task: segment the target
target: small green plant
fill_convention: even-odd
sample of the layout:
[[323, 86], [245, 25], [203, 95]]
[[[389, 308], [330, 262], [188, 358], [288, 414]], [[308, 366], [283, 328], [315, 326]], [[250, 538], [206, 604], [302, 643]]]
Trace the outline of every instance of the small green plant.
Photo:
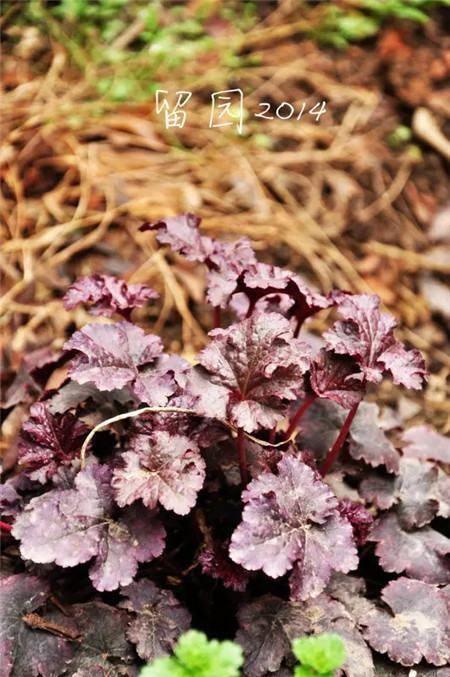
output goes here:
[[294, 654], [301, 664], [295, 668], [294, 677], [333, 677], [334, 673], [337, 668], [341, 667], [345, 659], [345, 646], [343, 641], [337, 634], [326, 633], [318, 636], [308, 637], [304, 637], [294, 640], [292, 644]]
[[204, 633], [195, 630], [191, 630], [181, 636], [174, 650], [174, 656], [159, 658], [140, 672], [140, 677], [220, 677], [239, 677], [241, 666], [243, 662], [243, 656], [242, 649], [232, 641], [226, 641], [208, 640]]
[[310, 31], [310, 35], [319, 42], [343, 49], [347, 48], [350, 43], [364, 40], [377, 34], [385, 20], [394, 18], [414, 21], [423, 24], [429, 19], [428, 13], [433, 7], [442, 6], [450, 6], [450, 0], [354, 0], [348, 9], [337, 3], [331, 3], [325, 9], [321, 20], [317, 26]]
[[[158, 658], [142, 669], [139, 677], [239, 677], [241, 667], [243, 663], [243, 652], [239, 645], [231, 641], [208, 640], [204, 633], [194, 630], [190, 630], [181, 636], [175, 647], [173, 656]], [[337, 634], [326, 633], [321, 635], [312, 637], [304, 637], [293, 640], [292, 646], [294, 654], [302, 664], [294, 668], [294, 677], [333, 677], [335, 670], [343, 665], [345, 658], [345, 646], [343, 641]]]

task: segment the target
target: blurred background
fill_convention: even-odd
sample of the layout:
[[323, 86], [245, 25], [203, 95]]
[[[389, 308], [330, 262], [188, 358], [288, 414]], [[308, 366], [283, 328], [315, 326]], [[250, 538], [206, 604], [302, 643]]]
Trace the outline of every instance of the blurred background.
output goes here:
[[[205, 342], [210, 320], [202, 299], [204, 281], [202, 269], [158, 247], [152, 234], [137, 232], [141, 222], [185, 211], [199, 213], [205, 233], [230, 238], [248, 235], [261, 259], [299, 271], [310, 284], [326, 292], [333, 287], [380, 294], [384, 307], [397, 316], [402, 339], [425, 353], [431, 375], [425, 393], [406, 395], [388, 385], [381, 387], [381, 401], [394, 406], [405, 421], [429, 421], [445, 432], [450, 429], [447, 382], [450, 366], [448, 346], [450, 243], [448, 163], [450, 41], [445, 31], [449, 0], [238, 1], [228, 0], [145, 1], [141, 0], [3, 0], [1, 12], [2, 52], [1, 247], [0, 264], [3, 285], [1, 332], [6, 364], [4, 386], [9, 382], [29, 352], [45, 346], [58, 351], [69, 334], [90, 319], [82, 309], [66, 313], [60, 300], [70, 282], [80, 275], [102, 272], [149, 284], [161, 293], [161, 302], [142, 312], [138, 319], [152, 331], [161, 332], [167, 348], [191, 358]], [[210, 127], [212, 93], [227, 90], [242, 90], [242, 110], [237, 92], [230, 94], [230, 106], [215, 110], [215, 122], [232, 124]], [[192, 94], [173, 116], [180, 91]], [[325, 314], [310, 323], [311, 331], [324, 328]]]

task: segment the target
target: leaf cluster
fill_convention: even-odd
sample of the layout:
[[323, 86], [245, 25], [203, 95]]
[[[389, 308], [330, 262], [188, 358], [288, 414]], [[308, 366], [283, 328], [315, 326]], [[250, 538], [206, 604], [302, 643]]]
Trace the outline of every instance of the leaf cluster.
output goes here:
[[[145, 322], [145, 305], [159, 302], [153, 289], [100, 275], [79, 279], [67, 291], [63, 301], [69, 310], [82, 303], [96, 320], [74, 331], [59, 354], [38, 350], [27, 355], [5, 394], [5, 416], [19, 406], [30, 410], [17, 439], [18, 467], [5, 475], [0, 490], [1, 529], [9, 574], [1, 583], [8, 613], [1, 633], [6, 677], [108, 674], [134, 674], [141, 663], [156, 661], [152, 670], [169, 668], [176, 674], [235, 674], [242, 662], [238, 646], [213, 641], [196, 632], [176, 641], [192, 626], [237, 642], [246, 677], [286, 671], [293, 667], [292, 640], [306, 636], [338, 635], [345, 646], [345, 660], [335, 638], [295, 643], [299, 675], [331, 673], [340, 660], [346, 677], [373, 677], [380, 654], [404, 667], [424, 661], [438, 668], [450, 660], [448, 599], [450, 542], [442, 526], [450, 514], [449, 441], [426, 425], [404, 430], [395, 415], [387, 426], [374, 402], [364, 402], [365, 394], [387, 377], [405, 388], [419, 389], [427, 375], [420, 352], [408, 349], [395, 335], [395, 319], [381, 311], [378, 297], [334, 291], [324, 294], [310, 288], [300, 274], [258, 262], [248, 240], [220, 241], [202, 234], [199, 218], [187, 213], [142, 226], [144, 231], [206, 273], [206, 295], [216, 325], [194, 364], [165, 351], [162, 339], [132, 321], [137, 308]], [[305, 328], [309, 318], [325, 309], [331, 320], [315, 349]], [[57, 390], [45, 390], [48, 375], [64, 364], [69, 377]], [[50, 668], [43, 668], [45, 653], [54, 658]]]

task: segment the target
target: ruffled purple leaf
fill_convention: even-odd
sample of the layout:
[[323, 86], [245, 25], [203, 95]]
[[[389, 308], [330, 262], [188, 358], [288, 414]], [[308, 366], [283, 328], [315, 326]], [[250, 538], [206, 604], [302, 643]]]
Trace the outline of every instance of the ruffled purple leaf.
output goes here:
[[350, 523], [339, 515], [337, 500], [328, 487], [315, 474], [311, 469], [295, 457], [285, 456], [278, 465], [278, 475], [264, 473], [250, 483], [241, 496], [245, 506], [241, 523], [233, 533], [230, 546], [230, 557], [237, 563], [249, 570], [263, 570], [267, 575], [276, 578], [293, 569], [291, 580], [291, 591], [295, 599], [305, 599], [318, 595], [325, 587], [333, 570], [346, 572], [355, 567], [358, 562]]
[[169, 590], [160, 589], [150, 580], [142, 579], [122, 589], [121, 594], [127, 598], [119, 604], [133, 614], [133, 620], [128, 624], [127, 637], [136, 647], [138, 655], [143, 659], [150, 662], [156, 658], [171, 653], [173, 647], [180, 635], [189, 629], [191, 620], [190, 614]]
[[399, 469], [399, 475], [394, 479], [376, 475], [362, 480], [360, 487], [360, 493], [367, 500], [373, 501], [379, 509], [387, 509], [396, 506], [396, 511], [403, 526], [408, 529], [427, 525], [435, 516], [450, 517], [450, 478], [441, 470], [431, 463], [413, 458], [401, 458]]
[[72, 657], [72, 650], [70, 644], [67, 640], [57, 636], [37, 630], [32, 630], [26, 622], [27, 615], [31, 614], [44, 605], [50, 594], [49, 586], [46, 582], [36, 577], [25, 574], [19, 574], [0, 578], [0, 595], [2, 614], [0, 621], [0, 650], [1, 658], [0, 673], [1, 677], [34, 677], [38, 675], [45, 677], [57, 677], [64, 671], [66, 663]]
[[132, 438], [126, 452], [122, 455], [124, 467], [115, 469], [112, 483], [117, 503], [122, 507], [140, 499], [148, 508], [155, 508], [158, 503], [180, 515], [186, 515], [196, 503], [197, 495], [202, 487], [205, 476], [205, 463], [195, 442], [183, 435], [172, 435], [165, 431], [156, 431], [151, 435], [137, 435]]
[[202, 219], [192, 214], [186, 213], [178, 216], [165, 218], [153, 223], [146, 223], [141, 226], [140, 231], [157, 230], [157, 240], [163, 244], [168, 244], [174, 251], [183, 255], [189, 260], [204, 263], [208, 269], [208, 281], [207, 300], [214, 306], [225, 308], [231, 295], [236, 291], [238, 278], [247, 267], [256, 263], [255, 255], [247, 239], [241, 239], [230, 243], [217, 240], [201, 235], [198, 229]]
[[128, 284], [124, 281], [108, 275], [96, 274], [80, 278], [69, 287], [63, 299], [64, 307], [70, 310], [81, 304], [87, 304], [91, 315], [111, 317], [116, 313], [121, 315], [126, 319], [130, 319], [131, 311], [135, 308], [144, 306], [149, 300], [158, 298], [158, 294], [150, 288], [142, 284]]
[[392, 316], [380, 312], [379, 308], [380, 298], [375, 295], [352, 295], [341, 293], [336, 295], [339, 312], [343, 319], [337, 322], [324, 335], [328, 347], [337, 353], [352, 356], [358, 363], [367, 381], [377, 383], [381, 381], [385, 372], [390, 372], [394, 382], [408, 388], [421, 389], [426, 373], [425, 365], [421, 353], [416, 350], [407, 351], [402, 343], [396, 339], [393, 332], [396, 322]]
[[110, 486], [111, 472], [108, 467], [92, 464], [77, 474], [73, 489], [55, 489], [32, 499], [16, 520], [13, 529], [13, 536], [19, 540], [22, 557], [41, 564], [53, 562], [63, 567], [71, 567], [95, 558], [89, 573], [94, 586], [100, 590], [112, 590], [133, 580], [140, 562], [148, 561], [160, 555], [164, 547], [165, 531], [153, 513], [140, 506], [128, 508], [117, 521], [110, 516], [113, 509], [112, 490]]
[[30, 467], [29, 475], [31, 479], [44, 483], [54, 475], [60, 465], [69, 464], [78, 455], [84, 440], [90, 430], [83, 422], [71, 414], [52, 414], [49, 410], [47, 404], [43, 402], [33, 404], [30, 410], [30, 418], [23, 424], [18, 444], [19, 463]]
[[328, 399], [333, 401], [345, 408], [349, 409], [358, 404], [361, 400], [364, 394], [365, 388], [361, 378], [357, 377], [362, 375], [357, 364], [350, 356], [336, 354], [331, 351], [321, 350], [318, 357], [311, 363], [310, 372], [310, 384], [313, 391], [318, 397]]
[[76, 351], [70, 371], [70, 376], [80, 384], [93, 383], [101, 390], [111, 390], [134, 384], [145, 367], [154, 362], [163, 353], [163, 346], [160, 338], [153, 335], [146, 335], [142, 329], [126, 321], [113, 324], [89, 324], [73, 334], [70, 340], [65, 343], [64, 349]]
[[445, 666], [450, 659], [450, 616], [447, 597], [444, 592], [435, 586], [419, 581], [402, 577], [389, 583], [384, 589], [382, 595], [383, 602], [391, 609], [392, 613], [381, 609], [375, 608], [366, 615], [363, 621], [365, 627], [364, 634], [372, 648], [381, 653], [387, 653], [390, 659], [405, 666], [411, 666], [420, 662], [423, 657], [427, 662], [437, 666]]
[[287, 318], [296, 317], [298, 328], [304, 320], [321, 310], [332, 305], [333, 301], [331, 297], [327, 297], [310, 289], [299, 276], [276, 266], [258, 262], [249, 266], [248, 270], [244, 271], [239, 279], [236, 290], [246, 295], [249, 300], [249, 312], [255, 307], [259, 300], [269, 295], [287, 295], [293, 302], [287, 311]]
[[431, 426], [423, 425], [419, 425], [410, 428], [403, 433], [402, 440], [407, 443], [403, 448], [403, 454], [409, 458], [415, 458], [423, 460], [430, 460], [450, 464], [450, 439], [447, 437], [436, 432]]
[[194, 261], [204, 262], [214, 250], [214, 242], [211, 238], [201, 235], [199, 229], [201, 218], [190, 213], [185, 213], [180, 215], [167, 217], [151, 223], [147, 222], [142, 225], [139, 230], [144, 232], [150, 230], [157, 231], [157, 238], [160, 243], [169, 245], [174, 251], [183, 255], [189, 260]]
[[213, 341], [199, 354], [200, 367], [196, 370], [196, 380], [191, 382], [191, 392], [199, 396], [198, 412], [210, 416], [228, 419], [235, 426], [251, 432], [259, 428], [271, 428], [283, 416], [287, 402], [296, 399], [302, 387], [302, 376], [308, 365], [306, 345], [294, 338], [288, 321], [280, 315], [255, 312], [251, 317], [224, 330], [215, 330], [209, 333]]
[[397, 573], [405, 572], [408, 576], [428, 583], [441, 584], [450, 584], [450, 560], [447, 556], [450, 552], [450, 539], [429, 527], [407, 532], [403, 529], [395, 513], [383, 515], [371, 529], [370, 540], [377, 542], [376, 553], [384, 570], [388, 572]]

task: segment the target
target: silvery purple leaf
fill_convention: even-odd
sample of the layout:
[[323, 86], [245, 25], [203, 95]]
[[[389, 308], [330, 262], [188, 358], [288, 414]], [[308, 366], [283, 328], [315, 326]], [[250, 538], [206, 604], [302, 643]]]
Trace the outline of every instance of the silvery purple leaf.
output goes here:
[[[302, 388], [304, 373], [308, 365], [307, 346], [293, 337], [289, 322], [280, 315], [255, 312], [251, 317], [224, 330], [215, 330], [209, 333], [213, 341], [199, 354], [200, 367], [196, 371], [196, 381], [191, 384], [191, 392], [200, 396], [199, 409], [203, 406], [205, 415], [215, 416], [219, 413], [225, 414], [232, 424], [251, 433], [258, 428], [270, 428], [282, 417], [288, 401], [295, 399]], [[215, 406], [216, 401], [221, 406]]]
[[85, 304], [90, 306], [89, 311], [92, 315], [101, 315], [110, 317], [117, 313], [129, 320], [133, 308], [142, 307], [150, 300], [158, 298], [158, 294], [150, 288], [142, 284], [129, 284], [122, 280], [112, 276], [99, 274], [78, 278], [68, 289], [63, 299], [64, 307], [68, 310], [75, 308], [78, 304]]
[[420, 389], [426, 374], [424, 361], [420, 352], [416, 350], [407, 351], [402, 343], [396, 339], [393, 332], [396, 322], [392, 316], [380, 312], [379, 307], [380, 300], [378, 296], [365, 294], [355, 295], [340, 293], [335, 295], [342, 320], [335, 323], [331, 330], [325, 332], [324, 336], [328, 347], [337, 353], [353, 356], [358, 363], [367, 381], [379, 383], [386, 371], [391, 373], [394, 383], [415, 389]]
[[114, 469], [113, 485], [117, 503], [121, 506], [129, 505], [140, 498], [147, 507], [154, 508], [159, 503], [167, 509], [182, 515], [187, 514], [196, 502], [197, 495], [203, 484], [205, 476], [205, 463], [195, 442], [183, 435], [172, 435], [166, 431], [156, 431], [151, 435], [137, 435], [132, 438], [128, 450], [122, 455], [125, 467]]
[[406, 444], [403, 448], [403, 454], [409, 458], [415, 458], [423, 460], [429, 460], [450, 464], [450, 439], [447, 437], [436, 432], [431, 426], [425, 425], [419, 425], [410, 428], [404, 432], [402, 438]]
[[147, 366], [162, 354], [163, 346], [160, 338], [153, 335], [148, 335], [140, 328], [126, 321], [113, 324], [89, 324], [73, 334], [70, 340], [64, 344], [64, 349], [76, 351], [76, 355], [72, 361], [70, 376], [80, 384], [93, 383], [101, 390], [110, 390], [134, 383], [143, 367]]
[[373, 527], [369, 538], [377, 543], [375, 551], [380, 560], [381, 565], [385, 571], [399, 573], [405, 572], [408, 576], [428, 583], [441, 584], [450, 584], [450, 560], [447, 556], [450, 552], [450, 539], [430, 527], [426, 527], [412, 531], [404, 531], [395, 513], [389, 513], [380, 518]]
[[262, 569], [267, 575], [276, 578], [293, 568], [292, 591], [295, 598], [302, 599], [318, 595], [327, 583], [333, 570], [347, 571], [357, 566], [357, 557], [350, 523], [339, 515], [338, 503], [331, 491], [315, 474], [311, 469], [295, 457], [284, 456], [278, 465], [278, 475], [263, 472], [257, 479], [252, 480], [241, 496], [245, 505], [241, 523], [233, 533], [230, 546], [230, 556], [234, 561], [250, 570]]
[[392, 660], [406, 666], [411, 666], [420, 662], [423, 656], [427, 662], [437, 666], [445, 666], [450, 659], [450, 616], [447, 597], [443, 591], [433, 585], [412, 579], [402, 577], [389, 583], [382, 592], [382, 600], [390, 608], [391, 612], [376, 608], [367, 614], [362, 623], [365, 627], [364, 634], [372, 648], [381, 653], [387, 653]]

